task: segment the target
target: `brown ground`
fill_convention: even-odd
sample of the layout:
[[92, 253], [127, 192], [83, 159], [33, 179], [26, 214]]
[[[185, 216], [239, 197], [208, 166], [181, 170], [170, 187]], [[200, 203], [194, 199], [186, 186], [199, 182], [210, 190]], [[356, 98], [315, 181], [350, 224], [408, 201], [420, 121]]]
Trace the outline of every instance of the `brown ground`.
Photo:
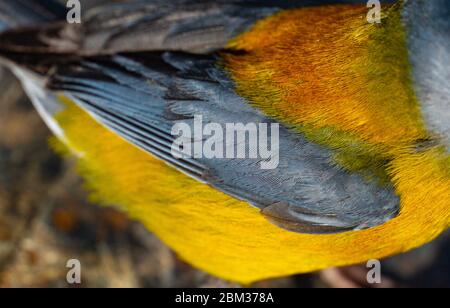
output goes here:
[[[60, 159], [47, 146], [49, 132], [23, 93], [18, 83], [4, 70], [0, 68], [0, 287], [68, 287], [65, 277], [67, 272], [66, 265], [67, 260], [75, 258], [82, 262], [83, 287], [183, 287], [216, 286], [231, 287], [235, 286], [196, 270], [181, 261], [154, 236], [145, 230], [139, 223], [131, 221], [124, 215], [114, 209], [102, 208], [87, 202], [81, 179], [72, 171], [72, 162]], [[405, 286], [435, 286], [450, 287], [450, 235], [446, 235], [431, 245], [411, 253], [388, 260], [383, 267], [386, 274]], [[262, 282], [256, 285], [262, 287], [306, 287], [327, 285], [320, 278], [331, 276], [314, 274]], [[332, 285], [340, 285], [340, 280], [331, 274]]]

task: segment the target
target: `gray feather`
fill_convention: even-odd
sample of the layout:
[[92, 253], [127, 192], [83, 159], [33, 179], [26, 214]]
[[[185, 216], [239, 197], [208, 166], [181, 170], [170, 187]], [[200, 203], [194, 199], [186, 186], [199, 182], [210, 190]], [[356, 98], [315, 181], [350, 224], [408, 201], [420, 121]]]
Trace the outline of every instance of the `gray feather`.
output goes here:
[[416, 92], [420, 100], [423, 116], [430, 131], [439, 142], [441, 144], [447, 145], [447, 150], [450, 151], [450, 59], [450, 2], [447, 0], [431, 0], [426, 1], [408, 1], [404, 15], [404, 19], [407, 26], [408, 42], [410, 53], [410, 59], [413, 70], [413, 74]]
[[[193, 53], [207, 53], [219, 50], [225, 47], [232, 38], [251, 27], [257, 20], [273, 14], [281, 9], [316, 5], [353, 3], [366, 4], [364, 0], [292, 0], [288, 1], [258, 0], [221, 0], [217, 1], [205, 0], [178, 0], [174, 1], [148, 0], [130, 0], [98, 7], [83, 13], [83, 19], [81, 24], [73, 24], [61, 23], [41, 29], [18, 29], [21, 37], [28, 36], [31, 40], [17, 40], [17, 33], [14, 31], [1, 35], [2, 49], [10, 51], [23, 51], [45, 53], [56, 53], [85, 55], [113, 54], [121, 52], [156, 51], [181, 51]], [[385, 0], [385, 4], [393, 1]]]

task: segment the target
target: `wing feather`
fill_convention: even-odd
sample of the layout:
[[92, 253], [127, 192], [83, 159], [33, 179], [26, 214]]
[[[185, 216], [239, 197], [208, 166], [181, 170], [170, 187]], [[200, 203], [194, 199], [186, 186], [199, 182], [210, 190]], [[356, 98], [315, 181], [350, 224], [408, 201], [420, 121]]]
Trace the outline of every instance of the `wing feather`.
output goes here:
[[60, 68], [52, 78], [48, 86], [55, 91], [65, 91], [100, 122], [130, 142], [187, 174], [237, 198], [244, 200], [261, 209], [267, 217], [284, 228], [298, 232], [317, 233], [341, 232], [372, 227], [393, 218], [398, 212], [398, 198], [391, 186], [381, 187], [377, 183], [367, 182], [359, 175], [346, 172], [333, 163], [333, 153], [329, 150], [314, 144], [282, 125], [280, 129], [280, 166], [273, 170], [260, 170], [261, 159], [191, 158], [175, 159], [171, 154], [171, 146], [174, 140], [170, 129], [177, 123], [193, 124], [194, 115], [202, 115], [204, 123], [218, 123], [225, 128], [226, 123], [272, 123], [273, 121], [254, 108], [244, 99], [236, 94], [232, 83], [225, 73], [217, 67], [217, 57], [165, 52], [150, 54], [132, 54], [93, 58]]

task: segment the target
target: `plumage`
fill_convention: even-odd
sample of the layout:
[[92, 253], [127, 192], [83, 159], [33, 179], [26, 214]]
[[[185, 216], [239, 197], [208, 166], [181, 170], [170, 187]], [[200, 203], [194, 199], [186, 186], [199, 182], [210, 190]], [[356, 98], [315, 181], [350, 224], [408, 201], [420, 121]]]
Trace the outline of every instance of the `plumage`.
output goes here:
[[29, 27], [44, 22], [57, 21], [60, 17], [65, 15], [65, 9], [55, 0], [41, 0], [37, 2], [25, 0], [18, 0], [14, 1], [4, 1], [0, 9], [0, 32], [10, 28], [29, 26]]
[[[413, 2], [409, 3], [411, 9], [404, 14], [405, 24], [409, 29], [408, 44], [408, 48], [414, 52], [410, 52], [410, 60], [413, 74], [412, 78], [417, 92], [417, 96], [420, 101], [423, 117], [428, 129], [433, 132], [438, 138], [442, 139], [442, 144], [446, 145], [448, 152], [450, 141], [450, 123], [448, 120], [450, 116], [449, 99], [450, 89], [448, 85], [450, 78], [450, 71], [445, 63], [450, 63], [450, 26], [450, 5], [448, 1], [442, 0], [429, 2]], [[427, 16], [433, 16], [433, 22], [431, 22]]]
[[[280, 134], [280, 166], [271, 170], [260, 170], [260, 159], [233, 159], [223, 158], [175, 159], [171, 154], [171, 145], [175, 139], [170, 132], [173, 125], [178, 122], [193, 124], [194, 115], [201, 114], [205, 123], [218, 123], [224, 127], [228, 123], [266, 123], [271, 121], [252, 107], [234, 92], [231, 81], [215, 67], [216, 60], [205, 57], [196, 57], [179, 54], [166, 53], [152, 57], [148, 54], [144, 55], [146, 64], [139, 62], [140, 56], [119, 56], [105, 59], [101, 62], [88, 62], [72, 67], [65, 67], [56, 74], [50, 85], [51, 89], [68, 91], [71, 97], [103, 123], [131, 142], [190, 175], [240, 199], [247, 201], [260, 208], [275, 215], [275, 208], [287, 206], [283, 211], [286, 219], [294, 221], [297, 225], [290, 225], [291, 230], [307, 232], [335, 232], [345, 230], [366, 228], [377, 225], [395, 216], [398, 211], [398, 200], [391, 187], [378, 187], [377, 183], [367, 183], [361, 176], [348, 174], [332, 164], [332, 153], [326, 149], [310, 143], [282, 127]], [[201, 75], [203, 80], [193, 79], [195, 68]], [[288, 209], [294, 211], [295, 216], [288, 215]], [[165, 69], [163, 63], [172, 66]], [[184, 63], [189, 63], [189, 67], [183, 67]]]
[[[327, 4], [366, 3], [362, 0], [292, 0], [288, 1], [258, 0], [221, 0], [217, 1], [203, 0], [198, 1], [186, 0], [167, 1], [163, 0], [123, 0], [118, 3], [112, 3], [105, 8], [93, 9], [86, 13], [81, 25], [68, 24], [63, 22], [47, 26], [37, 30], [33, 27], [18, 29], [2, 36], [2, 44], [4, 49], [42, 53], [58, 53], [87, 55], [110, 54], [119, 52], [154, 51], [183, 51], [193, 53], [201, 53], [217, 51], [225, 47], [232, 38], [251, 27], [257, 20], [269, 16], [282, 9], [303, 6], [322, 5]], [[392, 2], [387, 0], [383, 3]], [[47, 6], [44, 2], [43, 7]]]
[[[409, 250], [433, 239], [449, 226], [450, 164], [446, 150], [444, 114], [435, 115], [448, 101], [448, 87], [440, 82], [447, 80], [448, 70], [440, 65], [450, 53], [447, 43], [439, 45], [439, 61], [433, 59], [435, 77], [424, 77], [420, 51], [409, 62], [410, 48], [419, 49], [424, 38], [409, 23], [411, 13], [425, 7], [445, 18], [446, 13], [420, 1], [386, 7], [382, 24], [373, 26], [365, 21], [365, 6], [342, 5], [306, 8], [308, 1], [288, 2], [293, 8], [287, 10], [271, 2], [243, 1], [180, 1], [169, 4], [158, 1], [137, 1], [92, 10], [84, 24], [70, 26], [58, 23], [38, 29], [16, 29], [0, 35], [0, 52], [14, 68], [40, 111], [68, 148], [78, 156], [80, 168], [96, 198], [103, 203], [118, 205], [153, 231], [189, 262], [218, 276], [246, 283], [260, 279], [360, 262]], [[191, 123], [199, 113], [206, 123], [280, 123], [280, 166], [272, 171], [258, 168], [261, 159], [238, 159], [174, 158], [169, 150], [174, 138], [170, 132], [175, 123]], [[446, 35], [430, 26], [429, 31], [441, 41]], [[426, 2], [449, 9], [442, 0]], [[41, 83], [32, 80], [41, 74]], [[436, 18], [445, 28], [448, 23]]]

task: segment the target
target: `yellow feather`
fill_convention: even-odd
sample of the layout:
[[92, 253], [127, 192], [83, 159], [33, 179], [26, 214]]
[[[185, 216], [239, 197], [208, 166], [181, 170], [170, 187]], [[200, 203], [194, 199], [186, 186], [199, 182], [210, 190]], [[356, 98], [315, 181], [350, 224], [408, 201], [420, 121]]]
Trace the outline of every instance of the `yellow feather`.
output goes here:
[[143, 224], [177, 252], [186, 261], [197, 267], [222, 278], [247, 284], [263, 279], [313, 271], [333, 266], [354, 264], [374, 258], [380, 258], [406, 251], [419, 246], [433, 239], [450, 225], [450, 175], [442, 165], [448, 166], [449, 158], [437, 148], [420, 154], [406, 152], [393, 162], [391, 170], [397, 190], [402, 197], [402, 211], [398, 217], [381, 226], [368, 230], [331, 235], [306, 235], [289, 232], [270, 224], [257, 210], [246, 203], [238, 201], [184, 175], [128, 143], [96, 122], [88, 115], [67, 99], [62, 99], [67, 107], [57, 116], [57, 120], [65, 131], [69, 147], [78, 154], [78, 169], [85, 178], [94, 200], [106, 205], [115, 205]]

